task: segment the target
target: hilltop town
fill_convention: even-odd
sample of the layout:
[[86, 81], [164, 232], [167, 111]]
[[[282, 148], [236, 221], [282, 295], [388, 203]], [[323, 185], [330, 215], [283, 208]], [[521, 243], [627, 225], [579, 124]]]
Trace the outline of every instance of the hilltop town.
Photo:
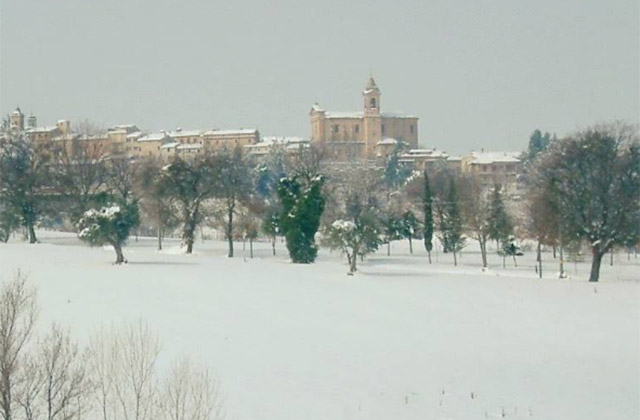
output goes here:
[[445, 167], [454, 172], [473, 174], [485, 185], [500, 184], [509, 190], [515, 189], [522, 171], [521, 151], [485, 151], [481, 144], [478, 149], [462, 156], [455, 156], [434, 148], [425, 148], [419, 138], [418, 117], [402, 113], [383, 111], [381, 99], [382, 93], [373, 77], [369, 78], [362, 93], [363, 107], [360, 111], [347, 112], [327, 111], [315, 102], [309, 113], [311, 137], [271, 136], [262, 137], [258, 129], [186, 129], [178, 128], [168, 131], [144, 131], [134, 124], [118, 124], [105, 129], [75, 130], [71, 121], [62, 119], [52, 125], [40, 126], [35, 115], [26, 116], [19, 107], [12, 112], [5, 123], [11, 132], [23, 134], [36, 143], [57, 145], [71, 155], [80, 147], [93, 150], [94, 154], [135, 158], [156, 157], [168, 161], [177, 156], [184, 158], [207, 151], [240, 147], [249, 155], [259, 158], [268, 155], [271, 149], [280, 148], [293, 155], [312, 145], [325, 149], [325, 160], [336, 162], [369, 161], [383, 166], [391, 155], [397, 156], [399, 163], [409, 168], [420, 171], [433, 167]]

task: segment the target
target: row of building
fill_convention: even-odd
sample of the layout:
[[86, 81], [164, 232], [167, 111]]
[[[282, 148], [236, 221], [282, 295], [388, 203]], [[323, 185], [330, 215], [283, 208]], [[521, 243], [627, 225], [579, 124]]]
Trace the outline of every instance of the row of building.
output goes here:
[[250, 154], [258, 157], [266, 155], [275, 147], [280, 147], [291, 153], [296, 153], [312, 144], [320, 146], [325, 150], [328, 159], [338, 161], [365, 160], [377, 160], [383, 162], [391, 153], [399, 153], [400, 162], [421, 170], [436, 166], [445, 166], [451, 170], [472, 173], [485, 183], [515, 184], [522, 169], [520, 152], [473, 152], [464, 156], [451, 156], [435, 149], [423, 149], [419, 147], [418, 134], [418, 117], [397, 112], [381, 112], [381, 91], [371, 76], [362, 92], [363, 110], [355, 112], [337, 112], [324, 110], [317, 102], [310, 110], [311, 137], [261, 137], [257, 129], [225, 130], [221, 129], [144, 132], [134, 125], [118, 125], [98, 133], [76, 133], [68, 120], [61, 120], [52, 126], [39, 127], [35, 116], [26, 117], [18, 107], [10, 116], [9, 124], [12, 131], [25, 133], [32, 141], [57, 144], [72, 155], [75, 148], [91, 145], [91, 149], [106, 154], [136, 157], [157, 157], [168, 160], [176, 156], [184, 157], [193, 156], [206, 150], [241, 147]]

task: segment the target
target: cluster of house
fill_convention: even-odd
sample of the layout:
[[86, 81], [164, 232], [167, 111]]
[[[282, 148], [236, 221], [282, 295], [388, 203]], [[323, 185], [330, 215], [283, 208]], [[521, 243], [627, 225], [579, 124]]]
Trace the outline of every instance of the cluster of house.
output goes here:
[[18, 107], [10, 116], [10, 130], [22, 132], [33, 141], [56, 143], [72, 154], [74, 147], [87, 144], [106, 153], [136, 157], [153, 156], [168, 160], [175, 156], [186, 157], [195, 155], [205, 150], [242, 147], [250, 154], [258, 157], [267, 155], [275, 146], [293, 154], [312, 144], [322, 146], [327, 153], [327, 158], [335, 161], [368, 160], [384, 161], [391, 153], [398, 153], [399, 161], [420, 171], [435, 166], [445, 166], [451, 170], [475, 174], [484, 184], [516, 185], [518, 177], [522, 171], [521, 152], [472, 152], [464, 156], [451, 156], [439, 150], [420, 148], [418, 142], [418, 117], [401, 113], [381, 112], [381, 92], [374, 79], [370, 77], [363, 92], [363, 110], [358, 112], [338, 112], [326, 111], [316, 103], [310, 110], [311, 137], [261, 137], [258, 129], [243, 129], [177, 130], [152, 133], [143, 132], [134, 125], [117, 125], [97, 134], [80, 134], [73, 131], [69, 120], [60, 120], [53, 126], [39, 127], [35, 116], [31, 115], [25, 121], [25, 116]]

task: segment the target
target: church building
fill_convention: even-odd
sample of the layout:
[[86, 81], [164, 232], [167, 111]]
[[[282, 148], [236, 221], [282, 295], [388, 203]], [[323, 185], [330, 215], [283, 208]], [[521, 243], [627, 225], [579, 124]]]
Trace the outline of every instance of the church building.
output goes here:
[[371, 76], [363, 92], [363, 111], [357, 112], [338, 112], [326, 111], [316, 104], [310, 110], [311, 126], [311, 139], [312, 143], [326, 147], [332, 158], [338, 160], [367, 159], [374, 159], [386, 156], [394, 149], [399, 142], [403, 143], [406, 148], [414, 149], [418, 147], [418, 117], [397, 113], [381, 112], [381, 92]]

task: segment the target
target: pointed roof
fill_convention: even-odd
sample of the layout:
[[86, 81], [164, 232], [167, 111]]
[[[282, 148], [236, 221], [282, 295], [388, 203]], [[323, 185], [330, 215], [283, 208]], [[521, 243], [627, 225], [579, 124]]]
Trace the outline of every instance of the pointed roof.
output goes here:
[[372, 76], [370, 76], [364, 91], [362, 92], [365, 94], [371, 93], [373, 92], [380, 93], [380, 91], [375, 81]]

